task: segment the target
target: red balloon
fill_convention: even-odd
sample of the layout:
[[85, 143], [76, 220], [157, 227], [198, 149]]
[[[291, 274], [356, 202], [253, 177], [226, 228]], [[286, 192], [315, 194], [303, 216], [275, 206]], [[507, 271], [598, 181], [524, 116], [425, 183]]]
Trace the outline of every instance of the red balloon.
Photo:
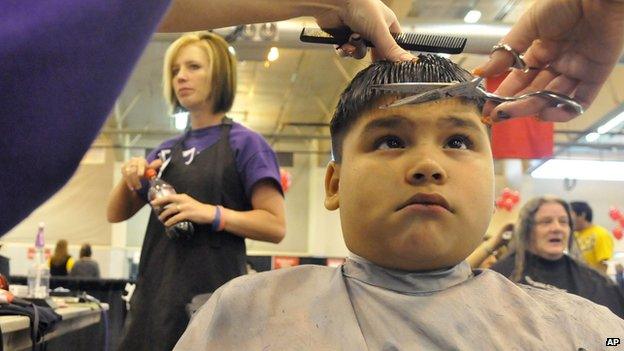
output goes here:
[[496, 203], [495, 201], [496, 208], [500, 209], [504, 208], [504, 201], [503, 199], [499, 197], [496, 201]]
[[622, 214], [617, 207], [611, 207], [609, 211], [609, 215], [611, 219], [616, 220], [620, 219], [622, 216]]
[[620, 227], [624, 228], [624, 217], [620, 217], [619, 221]]
[[505, 199], [509, 197], [511, 195], [512, 191], [512, 190], [506, 187], [505, 187], [502, 192], [502, 197]]
[[504, 207], [507, 211], [511, 211], [515, 204], [513, 200], [510, 198], [508, 198], [504, 200]]
[[292, 181], [291, 176], [289, 172], [285, 170], [280, 168], [280, 180], [282, 188], [285, 194], [288, 191], [291, 185]]
[[620, 240], [622, 238], [623, 234], [622, 228], [618, 227], [617, 227], [612, 230], [614, 237], [618, 240]]

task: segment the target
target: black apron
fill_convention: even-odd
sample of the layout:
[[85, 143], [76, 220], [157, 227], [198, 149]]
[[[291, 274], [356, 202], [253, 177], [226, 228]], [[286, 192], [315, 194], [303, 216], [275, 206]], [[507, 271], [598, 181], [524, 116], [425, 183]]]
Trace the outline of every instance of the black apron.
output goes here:
[[[164, 227], [152, 210], [142, 248], [136, 287], [131, 300], [131, 309], [127, 318], [120, 350], [171, 350], [186, 328], [189, 320], [184, 307], [195, 295], [212, 292], [230, 280], [246, 273], [246, 246], [243, 238], [224, 231], [213, 232], [210, 224], [200, 225], [194, 223], [195, 231], [192, 238], [187, 240], [171, 240], [166, 236]], [[173, 147], [170, 162], [163, 171], [162, 178], [173, 186], [178, 193], [185, 193], [202, 203], [219, 204], [227, 208], [239, 211], [251, 210], [251, 203], [246, 195], [236, 167], [234, 155], [229, 143], [229, 132], [232, 127], [232, 120], [226, 117], [220, 126], [221, 134], [218, 142], [196, 154], [191, 164], [186, 165], [182, 154], [184, 138]]]
[[67, 276], [68, 274], [67, 267], [67, 263], [69, 259], [71, 256], [67, 256], [63, 262], [59, 264], [53, 264], [51, 260], [50, 261], [50, 274], [53, 276]]

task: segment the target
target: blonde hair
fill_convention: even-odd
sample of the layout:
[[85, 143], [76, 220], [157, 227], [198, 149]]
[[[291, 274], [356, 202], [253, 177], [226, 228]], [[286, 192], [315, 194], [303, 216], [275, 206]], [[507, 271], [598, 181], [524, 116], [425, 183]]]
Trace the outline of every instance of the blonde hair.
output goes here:
[[231, 109], [235, 95], [236, 89], [236, 60], [229, 50], [229, 45], [223, 38], [215, 34], [208, 32], [196, 32], [186, 34], [179, 38], [170, 45], [166, 52], [163, 67], [163, 93], [171, 115], [179, 104], [172, 86], [172, 82], [173, 76], [172, 71], [173, 63], [180, 50], [187, 45], [196, 45], [204, 51], [208, 59], [211, 78], [211, 95], [213, 98], [213, 113], [227, 112]]

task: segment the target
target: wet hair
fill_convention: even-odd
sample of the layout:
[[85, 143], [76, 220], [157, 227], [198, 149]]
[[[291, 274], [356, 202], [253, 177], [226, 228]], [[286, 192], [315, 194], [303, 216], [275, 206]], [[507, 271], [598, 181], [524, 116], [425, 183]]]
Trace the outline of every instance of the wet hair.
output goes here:
[[[400, 83], [407, 82], [438, 82], [443, 83], [456, 81], [461, 82], [468, 81], [474, 78], [470, 73], [451, 61], [438, 55], [428, 54], [420, 54], [417, 60], [398, 62], [378, 61], [358, 73], [342, 93], [330, 125], [333, 158], [335, 162], [340, 163], [342, 154], [342, 144], [345, 136], [362, 114], [374, 108], [382, 97], [389, 96], [405, 97], [406, 96], [390, 92], [385, 92], [370, 88], [374, 84]], [[480, 111], [485, 101], [481, 100], [474, 101]]]
[[574, 240], [574, 227], [572, 219], [570, 207], [566, 201], [557, 197], [551, 196], [540, 196], [532, 199], [525, 204], [520, 210], [517, 222], [514, 228], [514, 242], [510, 243], [515, 252], [515, 258], [514, 269], [511, 275], [510, 279], [515, 282], [519, 282], [522, 278], [525, 267], [525, 254], [529, 247], [532, 233], [536, 224], [535, 219], [536, 214], [542, 205], [549, 203], [559, 203], [564, 209], [568, 218], [568, 223], [570, 228], [570, 232], [568, 244], [568, 250], [573, 252]]
[[84, 244], [83, 244], [80, 250], [79, 256], [80, 258], [87, 257], [91, 257], [92, 254], [92, 250], [90, 244], [86, 243]]
[[591, 208], [587, 202], [579, 201], [575, 201], [570, 203], [573, 212], [580, 216], [581, 214], [585, 219], [586, 221], [591, 223], [593, 219], [593, 212]]

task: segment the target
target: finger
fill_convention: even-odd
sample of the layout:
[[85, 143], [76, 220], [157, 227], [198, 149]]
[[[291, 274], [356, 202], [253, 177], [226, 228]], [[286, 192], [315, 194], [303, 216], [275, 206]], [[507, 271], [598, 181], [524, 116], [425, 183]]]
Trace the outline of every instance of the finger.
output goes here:
[[[338, 56], [343, 58], [348, 57], [350, 56], [348, 52], [341, 46], [335, 48], [335, 51]], [[343, 44], [343, 46], [347, 45], [349, 44]]]
[[[556, 103], [552, 100], [538, 97], [533, 97], [513, 102], [505, 103], [500, 105], [495, 108], [490, 116], [495, 122], [513, 117], [532, 116], [537, 116], [543, 119], [545, 116], [541, 113], [546, 109], [556, 107]], [[564, 76], [558, 76], [545, 86], [545, 89], [566, 95], [570, 95], [574, 90], [578, 84], [577, 80], [570, 79]]]
[[356, 33], [354, 33], [350, 36], [348, 44], [353, 48], [351, 54], [350, 52], [351, 57], [355, 58], [356, 59], [361, 59], [365, 57], [367, 52], [367, 48], [360, 34]]
[[547, 108], [540, 111], [539, 118], [546, 121], [557, 122], [566, 122], [578, 117], [578, 113], [570, 111], [562, 108]]
[[352, 57], [355, 51], [356, 51], [356, 47], [349, 42], [342, 45], [336, 48], [336, 53], [341, 57]]
[[168, 218], [180, 212], [177, 208], [177, 207], [172, 204], [168, 204], [164, 209], [159, 215], [158, 217], [160, 221], [164, 223]]
[[142, 178], [144, 178], [146, 162], [140, 162], [137, 167], [137, 179], [139, 180]]
[[[546, 70], [531, 70], [527, 72], [521, 70], [513, 69], [498, 87], [494, 93], [505, 96], [511, 96], [516, 95], [534, 82], [536, 78], [542, 74]], [[546, 67], [548, 64], [547, 57], [541, 53], [545, 47], [541, 41], [537, 40], [529, 49], [524, 60], [528, 67]]]
[[160, 158], [158, 158], [149, 163], [148, 167], [154, 169], [158, 169], [162, 166], [163, 162]]
[[170, 227], [186, 219], [184, 214], [183, 213], [179, 213], [171, 217], [164, 222], [164, 224], [166, 227]]
[[578, 101], [585, 109], [589, 107], [595, 99], [599, 93], [603, 83], [595, 83], [581, 82], [575, 90], [574, 99]]
[[[531, 18], [531, 14], [527, 11], [521, 17], [515, 25], [511, 28], [510, 32], [501, 39], [499, 43], [506, 43], [517, 52], [522, 53], [526, 51], [537, 37], [536, 27]], [[474, 70], [474, 74], [483, 77], [488, 77], [503, 73], [513, 64], [513, 58], [511, 54], [502, 50], [500, 50], [493, 53], [488, 61]]]
[[171, 197], [174, 195], [167, 195], [165, 196], [156, 198], [149, 203], [153, 206], [159, 206], [163, 207], [172, 202], [172, 201]]
[[373, 29], [370, 40], [374, 45], [376, 54], [379, 58], [391, 61], [408, 61], [414, 59], [415, 57], [400, 47], [392, 36], [389, 30], [397, 30], [398, 22], [392, 23], [388, 29], [383, 22], [379, 22]]

